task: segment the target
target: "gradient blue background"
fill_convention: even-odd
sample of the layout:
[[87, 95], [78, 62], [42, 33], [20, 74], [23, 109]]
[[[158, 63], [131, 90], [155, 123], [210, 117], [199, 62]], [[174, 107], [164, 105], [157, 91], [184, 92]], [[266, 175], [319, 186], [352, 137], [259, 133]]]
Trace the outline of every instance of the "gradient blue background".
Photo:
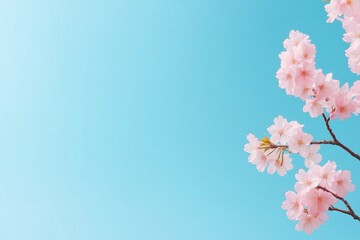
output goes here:
[[[258, 173], [255, 167], [247, 162], [247, 155], [242, 149], [249, 131], [263, 137], [274, 117], [280, 114], [290, 120], [297, 120], [305, 125], [305, 131], [313, 133], [317, 140], [329, 138], [321, 119], [312, 119], [302, 111], [303, 102], [287, 95], [279, 88], [275, 76], [279, 63], [278, 54], [283, 50], [282, 43], [291, 29], [297, 29], [310, 35], [317, 48], [317, 66], [327, 72], [333, 72], [336, 79], [352, 82], [357, 79], [348, 69], [344, 51], [348, 45], [341, 40], [343, 31], [339, 23], [327, 24], [321, 0], [286, 1], [282, 0], [265, 1], [145, 0], [112, 1], [88, 0], [3, 0], [0, 6], [0, 239], [68, 240], [73, 239], [170, 240], [255, 239], [356, 239], [360, 234], [360, 224], [349, 217], [338, 213], [330, 213], [330, 220], [311, 236], [295, 231], [295, 222], [289, 221], [280, 207], [286, 191], [293, 188], [295, 169], [285, 177]], [[340, 150], [325, 146], [321, 148], [325, 159], [337, 160], [339, 169], [351, 169], [355, 186], [360, 187], [360, 163]], [[337, 120], [332, 123], [335, 131], [345, 143], [359, 152], [359, 117], [354, 117], [343, 122]], [[356, 211], [360, 213], [360, 190], [347, 196]], [[296, 169], [303, 166], [301, 158], [295, 158]]]

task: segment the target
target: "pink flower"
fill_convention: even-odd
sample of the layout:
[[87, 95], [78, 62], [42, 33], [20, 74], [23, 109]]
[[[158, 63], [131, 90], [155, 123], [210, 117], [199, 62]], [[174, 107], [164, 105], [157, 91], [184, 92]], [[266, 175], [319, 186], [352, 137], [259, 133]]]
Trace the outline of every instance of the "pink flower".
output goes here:
[[338, 195], [342, 197], [343, 197], [348, 193], [346, 192], [351, 192], [355, 190], [355, 186], [352, 184], [351, 179], [351, 175], [350, 171], [344, 170], [345, 171], [339, 170], [337, 173], [331, 189]]
[[294, 82], [294, 78], [295, 74], [294, 69], [289, 67], [283, 67], [285, 68], [280, 68], [276, 74], [277, 79], [278, 77], [279, 83], [279, 87], [286, 90], [286, 93], [289, 95], [293, 95]]
[[330, 23], [332, 23], [337, 17], [342, 15], [342, 13], [340, 9], [340, 5], [338, 1], [332, 0], [329, 4], [325, 5], [325, 9], [328, 14], [328, 18], [327, 22]]
[[300, 130], [296, 130], [289, 139], [289, 150], [294, 153], [298, 153], [302, 156], [307, 156], [309, 153], [309, 146], [313, 138], [310, 134], [305, 133]]
[[298, 46], [294, 47], [294, 56], [298, 63], [299, 62], [306, 62], [313, 63], [315, 58], [316, 50], [316, 46], [307, 42], [301, 42]]
[[355, 114], [356, 114], [360, 113], [360, 80], [359, 80], [355, 82], [354, 82], [353, 86], [350, 89], [352, 97], [353, 95], [353, 100], [356, 106], [356, 109]]
[[333, 182], [337, 173], [336, 170], [336, 163], [333, 161], [328, 161], [326, 164], [321, 167], [318, 165], [313, 165], [311, 169], [313, 173], [317, 175], [320, 179], [320, 181], [319, 185], [326, 188], [330, 190]]
[[334, 109], [335, 109], [330, 115], [330, 119], [334, 119], [338, 117], [342, 120], [351, 116], [351, 113], [356, 111], [356, 103], [352, 100], [351, 93], [349, 90], [348, 84], [345, 84], [341, 89], [338, 95], [335, 99]]
[[293, 127], [286, 121], [288, 120], [284, 119], [280, 114], [278, 117], [274, 118], [274, 125], [271, 126], [267, 129], [268, 131], [271, 135], [270, 139], [273, 143], [277, 143], [279, 142], [282, 144], [286, 144], [288, 136], [288, 134], [289, 130]]
[[266, 170], [267, 165], [271, 160], [268, 155], [263, 152], [265, 151], [260, 150], [258, 151], [257, 152], [255, 156], [254, 154], [254, 158], [252, 162], [251, 163], [255, 164], [258, 171], [260, 172], [264, 172], [265, 168]]
[[323, 112], [323, 107], [326, 103], [325, 104], [325, 100], [320, 100], [316, 98], [308, 98], [307, 97], [305, 106], [303, 107], [303, 111], [305, 112], [309, 112], [310, 116], [314, 118], [322, 114]]
[[295, 76], [295, 82], [296, 86], [301, 87], [305, 86], [312, 89], [314, 81], [313, 80], [315, 73], [315, 67], [313, 63], [302, 62], [302, 63], [297, 66]]
[[317, 187], [320, 182], [320, 178], [310, 170], [306, 172], [302, 169], [300, 169], [298, 173], [295, 176], [295, 177], [298, 181], [295, 185], [294, 187], [297, 193], [304, 194], [314, 188]]
[[[342, 22], [342, 25], [346, 32], [344, 35], [343, 40], [350, 43], [350, 47], [346, 51], [346, 55], [348, 58], [348, 64], [352, 72], [360, 75], [360, 1], [356, 0], [333, 0], [325, 6], [325, 9], [328, 13], [328, 22], [333, 22], [336, 18]], [[338, 17], [343, 16], [343, 19]]]
[[325, 5], [325, 9], [328, 13], [328, 18], [327, 22], [332, 22], [338, 17], [342, 15], [346, 17], [350, 17], [355, 16], [360, 13], [360, 4], [358, 0], [331, 0], [329, 4]]
[[360, 93], [360, 80], [358, 80], [354, 82], [352, 88], [351, 86], [350, 90], [352, 94], [353, 95], [357, 98], [359, 97]]
[[346, 42], [352, 43], [352, 42], [360, 40], [360, 18], [349, 17], [345, 17], [342, 21], [342, 25], [346, 32], [344, 35], [343, 40]]
[[318, 71], [316, 75], [315, 82], [315, 95], [317, 99], [324, 99], [334, 98], [335, 95], [339, 92], [340, 88], [340, 84], [338, 80], [333, 80], [332, 78], [332, 74], [330, 73], [325, 76], [324, 75], [321, 71]]
[[308, 234], [312, 233], [314, 229], [319, 228], [320, 225], [325, 223], [325, 222], [328, 218], [327, 214], [325, 213], [321, 213], [317, 215], [313, 216], [315, 215], [308, 214], [304, 212], [304, 213], [301, 214], [299, 219], [300, 219], [299, 223], [296, 225], [295, 229], [299, 231], [304, 231]]
[[285, 175], [287, 171], [291, 170], [293, 167], [293, 165], [291, 163], [292, 159], [290, 158], [289, 154], [285, 154], [279, 157], [280, 158], [275, 159], [269, 163], [268, 169], [268, 173], [271, 174], [275, 173], [276, 171], [280, 176], [284, 176]]
[[313, 90], [311, 86], [303, 85], [296, 85], [298, 86], [294, 87], [293, 94], [294, 96], [298, 97], [303, 100], [305, 100], [309, 97], [313, 95]]
[[350, 16], [350, 17], [355, 15], [359, 13], [360, 11], [360, 2], [357, 0], [340, 0], [340, 11], [342, 11], [345, 16]]
[[314, 188], [309, 191], [309, 192], [305, 194], [303, 198], [303, 202], [308, 206], [308, 210], [311, 215], [316, 215], [327, 211], [329, 207], [337, 202], [337, 199], [331, 194], [322, 190], [319, 190]]
[[293, 67], [299, 63], [300, 62], [296, 59], [292, 49], [290, 49], [286, 51], [280, 53], [279, 57], [281, 61], [281, 67], [284, 68], [288, 68]]
[[286, 214], [289, 219], [292, 220], [298, 220], [300, 216], [304, 210], [303, 206], [301, 202], [302, 201], [302, 197], [298, 194], [295, 193], [291, 191], [289, 191], [285, 193], [286, 200], [282, 202], [282, 209], [286, 210]]
[[304, 163], [307, 168], [309, 168], [313, 165], [320, 162], [322, 159], [322, 155], [318, 153], [319, 149], [320, 149], [320, 145], [316, 144], [309, 146], [309, 152], [308, 154], [304, 156], [305, 160], [305, 163]]
[[348, 58], [348, 64], [352, 72], [359, 74], [360, 74], [360, 41], [353, 41], [350, 45], [350, 46], [345, 52], [345, 54]]
[[244, 151], [250, 153], [248, 159], [250, 163], [256, 164], [255, 159], [256, 159], [256, 155], [257, 155], [263, 150], [258, 149], [259, 145], [260, 144], [258, 139], [252, 134], [248, 134], [247, 136], [247, 140], [250, 142], [244, 145]]
[[299, 44], [303, 42], [308, 43], [310, 42], [309, 37], [309, 36], [298, 31], [292, 30], [291, 30], [289, 35], [289, 39], [286, 39], [283, 44], [285, 49], [290, 49], [290, 48], [298, 46]]

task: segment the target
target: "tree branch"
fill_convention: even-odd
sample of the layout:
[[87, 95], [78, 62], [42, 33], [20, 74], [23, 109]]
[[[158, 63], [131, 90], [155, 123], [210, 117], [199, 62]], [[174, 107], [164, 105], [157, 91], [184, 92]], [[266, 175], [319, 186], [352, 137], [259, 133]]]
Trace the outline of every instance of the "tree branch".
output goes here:
[[351, 216], [353, 215], [349, 212], [351, 211], [348, 211], [341, 209], [335, 207], [331, 205], [328, 210], [331, 211], [337, 211]]
[[[331, 136], [333, 140], [329, 140], [313, 141], [310, 144], [333, 145], [339, 146], [355, 158], [360, 161], [360, 155], [354, 152], [349, 148], [339, 141], [336, 136], [329, 124], [330, 118], [327, 118], [323, 112], [322, 116], [326, 125], [326, 127]], [[275, 149], [273, 148], [282, 148], [287, 149], [288, 147], [288, 145], [281, 145], [271, 144], [270, 143], [269, 148]]]
[[360, 217], [356, 214], [355, 213], [349, 203], [342, 197], [341, 197], [335, 193], [331, 191], [326, 188], [319, 185], [317, 188], [318, 189], [320, 189], [331, 194], [336, 198], [342, 201], [348, 209], [349, 211], [344, 210], [336, 208], [332, 206], [330, 206], [329, 210], [332, 211], [338, 211], [351, 216], [356, 220], [360, 221]]
[[310, 144], [326, 144], [335, 145], [340, 147], [350, 154], [352, 156], [358, 160], [360, 161], [360, 155], [358, 154], [357, 154], [350, 149], [339, 141], [333, 131], [329, 124], [330, 118], [327, 118], [323, 112], [322, 116], [326, 125], [326, 127], [331, 136], [333, 140], [315, 141]]

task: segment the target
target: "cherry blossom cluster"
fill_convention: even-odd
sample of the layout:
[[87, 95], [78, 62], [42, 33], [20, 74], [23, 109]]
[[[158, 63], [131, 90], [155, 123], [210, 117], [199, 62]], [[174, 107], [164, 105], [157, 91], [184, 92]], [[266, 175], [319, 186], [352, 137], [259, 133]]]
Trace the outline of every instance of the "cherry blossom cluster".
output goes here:
[[332, 206], [337, 203], [340, 198], [341, 201], [348, 192], [354, 191], [355, 187], [351, 181], [351, 173], [348, 171], [336, 170], [336, 163], [329, 161], [324, 166], [320, 166], [316, 164], [313, 165], [306, 171], [301, 168], [295, 176], [297, 181], [294, 187], [295, 192], [289, 191], [285, 193], [286, 200], [282, 203], [282, 207], [286, 212], [287, 217], [291, 220], [296, 220], [298, 222], [295, 228], [299, 231], [304, 231], [309, 234], [311, 233], [328, 219], [328, 215], [325, 213], [329, 210], [334, 210], [336, 208]]
[[[354, 191], [355, 187], [351, 181], [351, 173], [348, 171], [336, 170], [336, 162], [329, 161], [323, 166], [317, 165], [323, 158], [318, 152], [320, 148], [320, 144], [328, 144], [332, 141], [313, 141], [313, 137], [309, 134], [302, 131], [304, 126], [295, 121], [288, 121], [280, 115], [274, 119], [274, 124], [270, 126], [267, 130], [270, 136], [259, 139], [252, 134], [247, 134], [248, 143], [244, 145], [244, 150], [249, 153], [248, 161], [255, 165], [259, 172], [264, 172], [267, 167], [268, 174], [274, 174], [276, 171], [280, 176], [284, 176], [287, 172], [293, 168], [292, 161], [290, 157], [290, 153], [297, 153], [305, 159], [305, 166], [309, 169], [306, 171], [301, 168], [295, 176], [297, 181], [294, 187], [295, 191], [288, 191], [285, 195], [286, 199], [282, 204], [282, 208], [286, 210], [286, 214], [290, 220], [297, 220], [296, 230], [311, 233], [328, 219], [327, 211], [338, 211], [350, 215], [355, 219], [360, 221], [360, 217], [356, 215], [348, 203], [343, 197], [349, 192]], [[344, 210], [334, 207], [334, 205], [340, 200], [344, 202], [349, 211]], [[326, 124], [330, 119], [325, 118]], [[329, 126], [329, 131], [332, 131]]]
[[298, 31], [291, 31], [288, 39], [285, 40], [283, 44], [286, 50], [279, 55], [281, 62], [281, 66], [276, 75], [279, 81], [279, 87], [286, 90], [286, 94], [295, 96], [305, 101], [304, 112], [309, 112], [311, 117], [316, 117], [323, 114], [325, 109], [330, 115], [330, 119], [339, 118], [343, 120], [351, 116], [351, 113], [357, 114], [360, 113], [360, 80], [355, 82], [351, 89], [347, 83], [340, 87], [339, 81], [333, 79], [331, 73], [325, 75], [321, 69], [316, 69], [315, 60], [316, 47], [310, 41], [309, 36]]
[[257, 166], [258, 171], [263, 172], [267, 166], [267, 171], [270, 175], [276, 172], [281, 176], [284, 176], [288, 170], [293, 168], [292, 162], [289, 153], [296, 153], [305, 158], [305, 166], [309, 167], [321, 161], [322, 157], [318, 152], [320, 145], [316, 144], [312, 144], [313, 137], [309, 134], [302, 131], [303, 125], [302, 125], [295, 121], [288, 122], [285, 118], [279, 116], [274, 119], [274, 124], [267, 129], [270, 135], [270, 138], [266, 137], [260, 140], [252, 134], [248, 134], [247, 138], [249, 142], [244, 146], [244, 150], [250, 154], [248, 158], [249, 162]]
[[351, 70], [355, 73], [359, 75], [360, 73], [360, 0], [331, 0], [329, 4], [325, 5], [325, 9], [328, 14], [328, 18], [327, 22], [331, 23], [336, 19], [342, 22], [342, 25], [346, 33], [344, 35], [343, 40], [350, 43], [350, 47], [346, 51], [346, 55], [348, 58], [348, 63]]
[[[296, 230], [311, 233], [328, 219], [327, 211], [337, 211], [350, 216], [360, 222], [360, 216], [355, 213], [348, 202], [344, 198], [348, 192], [354, 191], [355, 187], [352, 183], [350, 171], [336, 170], [336, 163], [331, 161], [322, 166], [317, 164], [323, 159], [318, 152], [321, 144], [334, 145], [344, 150], [360, 162], [360, 154], [356, 153], [339, 141], [330, 126], [330, 120], [338, 118], [342, 120], [349, 118], [353, 114], [360, 114], [360, 80], [356, 81], [351, 87], [346, 83], [340, 87], [340, 81], [333, 79], [332, 73], [324, 74], [321, 69], [317, 69], [315, 63], [316, 47], [311, 42], [309, 36], [298, 31], [291, 31], [288, 38], [283, 43], [285, 50], [279, 55], [281, 62], [280, 67], [276, 74], [279, 81], [279, 87], [285, 90], [288, 95], [292, 95], [306, 101], [302, 111], [309, 113], [311, 117], [322, 116], [327, 129], [331, 136], [331, 140], [313, 141], [312, 135], [303, 131], [304, 126], [295, 121], [288, 121], [281, 116], [276, 117], [273, 124], [267, 130], [270, 136], [259, 139], [251, 133], [247, 137], [248, 143], [244, 145], [244, 150], [249, 153], [248, 161], [256, 166], [257, 170], [263, 173], [266, 169], [269, 174], [277, 173], [283, 177], [289, 170], [293, 169], [291, 153], [298, 154], [305, 159], [306, 171], [301, 168], [295, 176], [297, 181], [294, 187], [295, 191], [289, 191], [285, 193], [286, 200], [281, 204], [288, 218], [297, 221]], [[350, 47], [346, 51], [349, 66], [352, 71], [360, 76], [360, 0], [331, 0], [325, 7], [328, 14], [328, 22], [332, 22], [336, 19], [342, 22], [345, 32], [343, 40], [350, 43]], [[341, 209], [334, 206], [339, 200], [345, 204], [347, 210]]]

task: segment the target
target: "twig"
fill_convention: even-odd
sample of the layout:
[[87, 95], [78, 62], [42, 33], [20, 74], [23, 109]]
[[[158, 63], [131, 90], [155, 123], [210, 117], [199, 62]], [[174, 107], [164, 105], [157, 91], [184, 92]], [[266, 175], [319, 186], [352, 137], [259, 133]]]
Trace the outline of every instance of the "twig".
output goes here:
[[349, 203], [342, 197], [324, 187], [320, 186], [317, 186], [317, 189], [320, 189], [331, 194], [336, 198], [342, 201], [348, 209], [349, 211], [344, 210], [336, 208], [332, 206], [328, 209], [331, 211], [338, 211], [347, 214], [351, 216], [356, 220], [360, 221], [360, 217], [356, 214], [355, 213]]
[[[360, 161], [360, 155], [354, 152], [349, 148], [339, 141], [336, 136], [329, 124], [330, 118], [327, 118], [323, 112], [322, 116], [326, 125], [326, 127], [331, 136], [333, 140], [329, 140], [313, 141], [309, 144], [318, 144], [331, 145], [335, 145], [340, 147], [350, 154], [352, 156], [358, 160]], [[283, 148], [284, 150], [288, 149], [288, 145], [281, 145], [271, 144], [270, 143], [269, 148], [274, 149], [279, 148]]]
[[335, 207], [331, 205], [328, 210], [331, 211], [337, 211], [351, 216], [353, 215], [349, 212], [351, 211], [348, 211], [341, 209]]
[[310, 143], [312, 144], [326, 144], [335, 145], [340, 147], [350, 154], [352, 156], [358, 160], [360, 161], [360, 155], [354, 152], [338, 140], [332, 129], [329, 124], [330, 118], [327, 118], [323, 112], [322, 116], [325, 122], [326, 126], [327, 129], [331, 136], [333, 140], [314, 141]]

